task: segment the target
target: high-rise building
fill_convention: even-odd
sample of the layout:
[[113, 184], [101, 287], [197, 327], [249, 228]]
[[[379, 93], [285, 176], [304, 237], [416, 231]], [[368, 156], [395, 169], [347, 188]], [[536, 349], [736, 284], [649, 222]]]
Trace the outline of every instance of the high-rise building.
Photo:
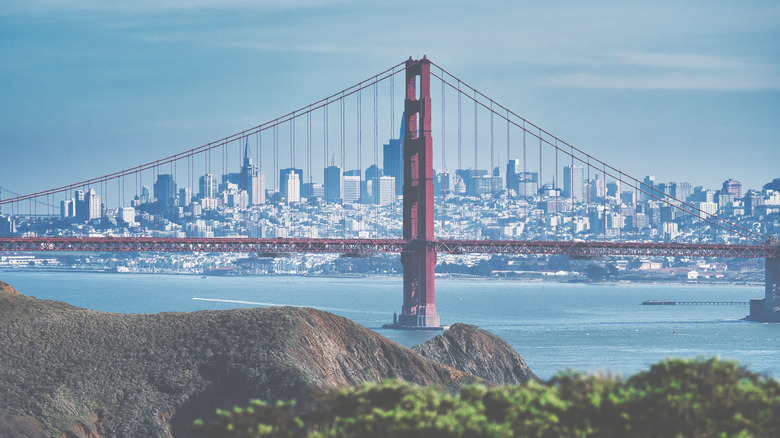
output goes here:
[[252, 205], [260, 205], [265, 203], [265, 180], [263, 176], [259, 171], [258, 166], [253, 164], [249, 152], [248, 139], [245, 144], [244, 159], [240, 174], [239, 185], [239, 189], [247, 191], [248, 197], [248, 203]]
[[324, 199], [326, 203], [337, 203], [341, 202], [343, 193], [343, 175], [340, 167], [334, 165], [324, 168]]
[[679, 182], [675, 183], [671, 183], [673, 196], [678, 199], [685, 202], [693, 193], [693, 185], [689, 182]]
[[651, 175], [647, 175], [644, 179], [643, 184], [640, 185], [640, 190], [639, 195], [640, 201], [644, 202], [655, 199], [658, 196], [655, 192], [655, 188], [656, 180], [655, 176]]
[[192, 191], [188, 186], [183, 188], [179, 189], [178, 201], [178, 205], [184, 207], [188, 207], [192, 200]]
[[280, 195], [285, 199], [287, 203], [300, 202], [301, 194], [301, 186], [303, 175], [303, 171], [300, 169], [294, 168], [280, 169]]
[[571, 166], [564, 166], [563, 171], [563, 197], [570, 198], [575, 202], [581, 202], [585, 200], [584, 183], [584, 169], [582, 166], [575, 165]]
[[323, 184], [315, 183], [309, 182], [311, 183], [304, 183], [302, 186], [302, 196], [310, 200], [317, 198], [324, 199], [324, 188]]
[[403, 144], [405, 133], [405, 118], [402, 114], [402, 120], [399, 137], [398, 139], [391, 139], [388, 144], [383, 145], [383, 171], [385, 176], [391, 176], [395, 178], [395, 185], [396, 195], [402, 195], [403, 191], [404, 173], [403, 157], [404, 155], [404, 144]]
[[354, 203], [359, 201], [361, 192], [360, 190], [361, 182], [361, 177], [352, 175], [343, 175], [343, 203]]
[[395, 178], [390, 176], [382, 176], [375, 180], [374, 180], [378, 187], [373, 187], [374, 199], [375, 204], [380, 205], [385, 205], [393, 203], [395, 199]]
[[733, 179], [727, 179], [723, 184], [722, 188], [722, 192], [732, 195], [735, 200], [742, 197], [742, 183]]
[[157, 200], [157, 203], [162, 207], [170, 207], [176, 205], [176, 199], [177, 189], [175, 181], [172, 174], [158, 174], [157, 180], [154, 184], [154, 196]]
[[213, 175], [209, 173], [199, 178], [199, 199], [210, 198], [215, 198], [217, 194], [217, 183], [216, 179]]
[[[88, 190], [75, 190], [75, 198], [72, 198], [69, 202], [72, 203], [73, 208], [72, 212], [75, 214], [71, 215], [78, 221], [83, 222], [87, 222], [93, 219], [97, 219], [102, 217], [102, 208], [101, 199], [93, 188]], [[67, 202], [65, 208], [70, 209]], [[63, 206], [61, 203], [61, 210]]]

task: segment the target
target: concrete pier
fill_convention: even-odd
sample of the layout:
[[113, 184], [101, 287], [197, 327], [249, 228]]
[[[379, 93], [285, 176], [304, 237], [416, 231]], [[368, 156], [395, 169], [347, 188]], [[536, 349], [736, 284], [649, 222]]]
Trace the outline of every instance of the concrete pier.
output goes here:
[[750, 314], [746, 319], [751, 321], [770, 322], [780, 322], [780, 258], [765, 258], [765, 297], [762, 299], [755, 299], [751, 300]]

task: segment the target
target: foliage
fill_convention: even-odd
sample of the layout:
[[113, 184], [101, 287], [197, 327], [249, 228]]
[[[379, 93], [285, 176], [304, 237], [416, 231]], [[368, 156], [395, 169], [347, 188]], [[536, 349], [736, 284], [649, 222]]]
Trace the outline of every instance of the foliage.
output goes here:
[[463, 386], [458, 394], [452, 394], [439, 387], [421, 387], [396, 380], [367, 384], [327, 395], [314, 407], [299, 409], [291, 402], [270, 405], [255, 399], [248, 408], [219, 413], [219, 419], [212, 423], [195, 422], [197, 433], [204, 437], [495, 437], [612, 436], [629, 437], [780, 436], [780, 383], [745, 370], [733, 362], [716, 359], [679, 360], [672, 359], [655, 364], [649, 371], [637, 374], [625, 381], [618, 377], [584, 375], [572, 372], [562, 373], [545, 383], [533, 381], [525, 385], [487, 388], [481, 385]]

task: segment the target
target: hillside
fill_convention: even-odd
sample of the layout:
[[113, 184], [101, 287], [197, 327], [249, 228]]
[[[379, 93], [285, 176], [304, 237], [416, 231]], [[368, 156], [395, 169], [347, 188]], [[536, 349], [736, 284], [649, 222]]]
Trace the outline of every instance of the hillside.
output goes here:
[[0, 436], [135, 437], [187, 436], [193, 419], [213, 416], [216, 409], [244, 405], [252, 398], [310, 400], [311, 393], [394, 377], [418, 384], [439, 384], [450, 387], [476, 381], [476, 377], [425, 358], [345, 318], [312, 309], [282, 307], [136, 315], [109, 314], [77, 308], [58, 302], [40, 300], [9, 292], [0, 293]]
[[474, 375], [496, 384], [520, 384], [539, 379], [529, 368], [522, 357], [502, 338], [471, 325], [458, 323], [453, 325], [444, 333], [419, 346], [413, 347], [413, 351], [432, 360], [452, 367]]

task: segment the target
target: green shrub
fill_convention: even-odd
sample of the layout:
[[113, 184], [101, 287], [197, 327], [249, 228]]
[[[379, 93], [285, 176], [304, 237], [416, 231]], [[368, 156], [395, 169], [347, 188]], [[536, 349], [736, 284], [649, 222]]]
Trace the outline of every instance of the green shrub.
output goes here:
[[397, 380], [373, 383], [328, 394], [314, 407], [299, 409], [291, 402], [270, 404], [254, 400], [249, 407], [221, 413], [219, 420], [210, 424], [196, 422], [195, 430], [202, 437], [538, 437], [578, 436], [651, 437], [780, 436], [780, 386], [778, 382], [743, 369], [734, 362], [711, 359], [682, 360], [672, 359], [655, 364], [649, 371], [639, 373], [624, 381], [618, 377], [594, 376], [570, 372], [559, 374], [546, 383], [531, 382], [525, 385], [492, 387], [467, 385], [454, 395], [439, 387], [421, 387]]

